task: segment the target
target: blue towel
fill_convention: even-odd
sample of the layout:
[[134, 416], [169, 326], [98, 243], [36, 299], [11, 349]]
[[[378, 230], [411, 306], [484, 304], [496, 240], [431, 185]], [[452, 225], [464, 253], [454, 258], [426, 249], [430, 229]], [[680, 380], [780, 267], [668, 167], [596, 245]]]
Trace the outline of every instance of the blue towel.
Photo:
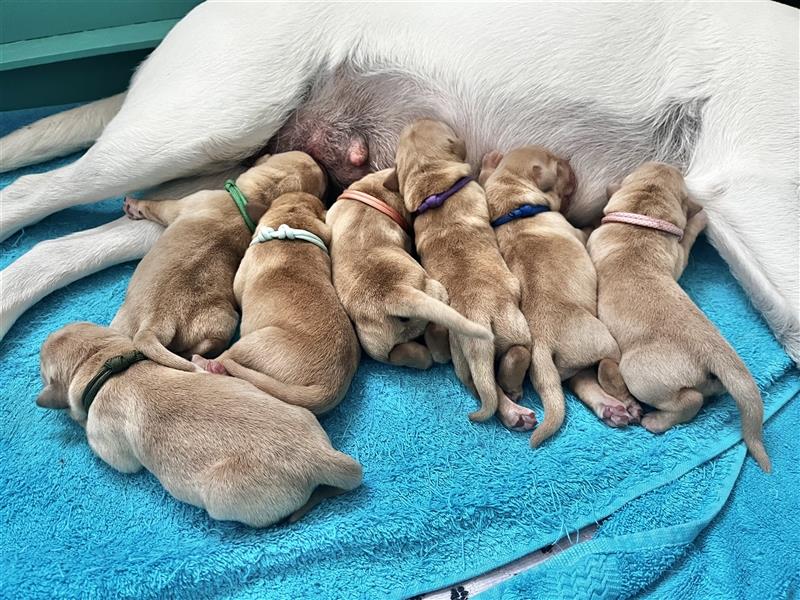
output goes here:
[[[135, 264], [125, 264], [89, 277], [51, 295], [23, 316], [0, 344], [2, 403], [0, 425], [0, 597], [149, 597], [153, 596], [295, 598], [398, 598], [449, 585], [506, 563], [618, 511], [627, 504], [696, 472], [696, 467], [725, 452], [740, 439], [738, 414], [729, 396], [707, 404], [695, 420], [657, 437], [636, 426], [625, 430], [609, 429], [571, 395], [564, 429], [538, 451], [530, 450], [527, 434], [506, 431], [499, 423], [471, 424], [465, 415], [476, 406], [447, 365], [420, 373], [364, 360], [344, 402], [321, 421], [336, 447], [360, 460], [365, 468], [365, 484], [357, 491], [326, 501], [297, 524], [260, 530], [210, 520], [203, 511], [174, 501], [150, 474], [123, 475], [114, 471], [90, 453], [83, 430], [62, 413], [37, 408], [33, 402], [39, 388], [38, 349], [49, 332], [76, 319], [108, 324], [119, 306]], [[800, 390], [800, 376], [712, 248], [702, 241], [697, 244], [681, 283], [735, 346], [764, 391], [768, 416]], [[1, 268], [36, 242], [120, 217], [120, 199], [60, 212], [2, 243]], [[0, 131], [20, 126], [28, 116], [15, 114], [0, 121]], [[713, 512], [720, 495], [703, 496], [698, 507]], [[541, 406], [528, 387], [525, 398], [541, 416]], [[19, 175], [19, 171], [0, 178], [0, 188]], [[776, 459], [782, 448], [767, 446]]]

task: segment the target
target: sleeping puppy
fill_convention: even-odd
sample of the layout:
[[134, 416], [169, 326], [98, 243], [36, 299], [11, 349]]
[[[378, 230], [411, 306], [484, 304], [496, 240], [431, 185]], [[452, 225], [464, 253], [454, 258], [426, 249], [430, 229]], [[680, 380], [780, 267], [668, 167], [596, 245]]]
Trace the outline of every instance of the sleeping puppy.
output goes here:
[[[254, 527], [264, 527], [295, 513], [301, 514], [322, 496], [360, 486], [362, 469], [356, 461], [331, 447], [329, 439], [312, 414], [301, 407], [288, 405], [240, 380], [201, 373], [187, 373], [167, 368], [138, 355], [129, 339], [114, 330], [87, 323], [73, 323], [50, 335], [41, 349], [41, 370], [45, 386], [36, 403], [45, 408], [68, 408], [73, 419], [85, 426], [90, 447], [102, 460], [123, 473], [134, 473], [143, 467], [154, 474], [169, 493], [181, 501], [204, 508], [213, 519], [238, 521]], [[98, 384], [97, 375], [109, 376]]]
[[233, 289], [234, 276], [250, 241], [253, 226], [277, 196], [290, 191], [304, 191], [319, 195], [324, 192], [326, 181], [323, 173], [310, 156], [298, 151], [263, 157], [250, 169], [239, 176], [235, 185], [244, 197], [237, 202], [234, 196], [238, 190], [203, 190], [179, 200], [142, 201], [126, 198], [124, 208], [132, 219], [149, 219], [167, 227], [152, 249], [141, 261], [131, 279], [124, 303], [110, 325], [132, 338], [135, 346], [151, 359], [166, 366], [188, 371], [197, 370], [194, 364], [178, 355], [217, 354], [227, 347], [239, 320]]
[[[422, 369], [428, 369], [433, 362], [449, 362], [450, 356], [447, 328], [461, 335], [491, 340], [493, 336], [489, 330], [473, 323], [448, 306], [447, 292], [439, 282], [431, 278], [411, 255], [410, 216], [400, 196], [382, 185], [391, 171], [385, 170], [367, 176], [350, 186], [327, 212], [326, 221], [332, 230], [331, 255], [334, 285], [344, 307], [353, 323], [362, 347], [371, 357], [382, 362]], [[424, 334], [426, 344], [414, 341]]]
[[246, 380], [262, 390], [287, 402], [307, 408], [316, 414], [327, 412], [341, 401], [357, 368], [360, 352], [358, 342], [349, 319], [339, 300], [331, 280], [331, 263], [327, 248], [330, 243], [330, 229], [324, 222], [325, 210], [318, 196], [299, 192], [285, 194], [274, 200], [271, 207], [264, 215], [235, 277], [234, 292], [242, 310], [241, 339], [216, 359], [210, 361], [198, 355], [192, 359], [199, 366], [215, 373], [228, 374]]
[[608, 330], [597, 318], [596, 276], [594, 267], [585, 246], [585, 233], [571, 226], [561, 212], [575, 188], [575, 177], [568, 162], [537, 146], [517, 148], [505, 155], [493, 151], [485, 156], [479, 180], [486, 190], [489, 212], [503, 259], [522, 285], [521, 308], [531, 332], [532, 342], [531, 381], [542, 401], [546, 416], [530, 438], [532, 446], [538, 446], [560, 428], [565, 415], [565, 402], [561, 381], [572, 378], [576, 393], [606, 423], [615, 427], [639, 420], [641, 409], [628, 394], [626, 404], [606, 394], [598, 384], [593, 367], [603, 358], [619, 359], [618, 347]]
[[[445, 286], [452, 307], [470, 320], [490, 329], [494, 335], [494, 341], [451, 333], [450, 344], [454, 367], [460, 380], [480, 398], [480, 410], [469, 414], [473, 421], [485, 421], [498, 410], [504, 424], [512, 429], [529, 430], [535, 426], [535, 413], [511, 401], [506, 392], [516, 399], [521, 396], [523, 379], [530, 363], [530, 333], [524, 317], [519, 309], [520, 286], [503, 261], [490, 223], [485, 196], [481, 187], [469, 177], [471, 169], [465, 161], [465, 145], [447, 124], [430, 120], [420, 120], [406, 127], [401, 134], [396, 155], [396, 171], [387, 180], [387, 186], [401, 191], [408, 212], [415, 213], [414, 227], [417, 250], [426, 271]], [[495, 356], [499, 366], [497, 382], [495, 378]]]
[[621, 353], [620, 365], [606, 361], [607, 370], [600, 372], [600, 384], [611, 393], [624, 386], [640, 401], [657, 409], [642, 417], [642, 425], [651, 432], [660, 433], [679, 423], [690, 421], [701, 408], [705, 397], [728, 391], [734, 399], [741, 414], [743, 438], [750, 452], [764, 471], [770, 471], [770, 462], [762, 441], [763, 405], [758, 388], [738, 355], [677, 283], [686, 266], [691, 248], [706, 223], [706, 214], [690, 200], [683, 178], [676, 168], [662, 163], [646, 163], [625, 178], [606, 206], [602, 225], [591, 234], [588, 247], [598, 275], [598, 314], [618, 342]]

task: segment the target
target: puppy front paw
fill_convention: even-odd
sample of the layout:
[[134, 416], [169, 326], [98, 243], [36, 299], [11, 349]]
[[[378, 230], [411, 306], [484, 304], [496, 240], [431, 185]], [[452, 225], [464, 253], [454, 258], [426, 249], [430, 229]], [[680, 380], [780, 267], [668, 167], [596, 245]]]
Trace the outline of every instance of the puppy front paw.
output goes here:
[[138, 200], [130, 197], [125, 197], [123, 205], [123, 209], [125, 213], [130, 219], [137, 220], [141, 220], [145, 218], [141, 211], [139, 207]]

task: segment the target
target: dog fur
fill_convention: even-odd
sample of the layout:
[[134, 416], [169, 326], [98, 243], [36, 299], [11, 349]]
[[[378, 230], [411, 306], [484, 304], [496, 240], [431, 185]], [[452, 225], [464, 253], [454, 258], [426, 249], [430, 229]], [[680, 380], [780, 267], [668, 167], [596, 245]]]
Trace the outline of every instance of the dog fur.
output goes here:
[[685, 230], [682, 239], [665, 232], [621, 223], [605, 223], [591, 234], [588, 247], [597, 271], [598, 291], [598, 315], [617, 341], [621, 354], [619, 365], [607, 359], [601, 363], [599, 374], [602, 387], [616, 396], [616, 389], [624, 384], [638, 400], [656, 409], [642, 417], [642, 425], [651, 432], [660, 433], [679, 423], [690, 421], [701, 408], [705, 397], [728, 391], [734, 399], [741, 414], [743, 438], [750, 452], [765, 472], [770, 470], [770, 462], [762, 441], [763, 406], [759, 390], [744, 364], [722, 335], [696, 306], [676, 282], [686, 267], [691, 247], [706, 225], [706, 215], [691, 199], [680, 172], [674, 167], [660, 163], [647, 163], [626, 177], [620, 189], [612, 194], [604, 213], [631, 212], [667, 221]]
[[[457, 377], [480, 399], [481, 409], [470, 414], [471, 420], [484, 421], [499, 410], [501, 419], [508, 427], [523, 430], [531, 429], [536, 421], [533, 412], [516, 404], [506, 394], [518, 400], [522, 393], [522, 382], [530, 362], [530, 333], [519, 307], [520, 285], [502, 260], [489, 219], [485, 195], [477, 182], [471, 181], [439, 206], [414, 217], [415, 244], [423, 266], [429, 274], [444, 285], [453, 308], [472, 321], [490, 329], [494, 335], [494, 341], [463, 336], [454, 331], [450, 331], [450, 349]], [[398, 143], [396, 170], [386, 180], [390, 189], [398, 187], [409, 213], [415, 213], [427, 196], [448, 190], [460, 179], [470, 174], [471, 168], [464, 161], [466, 152], [464, 143], [445, 123], [429, 120], [420, 120], [405, 128]], [[495, 358], [499, 366], [497, 381], [495, 377]]]
[[[126, 198], [123, 208], [131, 219], [149, 219], [168, 228], [139, 264], [131, 279], [124, 302], [110, 326], [132, 338], [135, 347], [151, 359], [163, 365], [187, 371], [197, 370], [190, 361], [177, 355], [217, 355], [227, 347], [239, 320], [233, 289], [234, 277], [250, 241], [251, 235], [231, 196], [224, 190], [204, 190], [178, 200], [145, 201]], [[299, 152], [291, 152], [261, 158], [256, 165], [238, 177], [237, 184], [248, 199], [247, 210], [253, 220], [257, 222], [275, 198], [285, 192], [305, 190], [321, 194], [324, 190], [324, 176], [309, 156]]]
[[70, 415], [85, 427], [90, 448], [105, 462], [122, 473], [135, 473], [143, 467], [155, 475], [168, 492], [179, 500], [206, 510], [213, 519], [237, 521], [255, 527], [265, 527], [295, 513], [301, 514], [323, 494], [330, 494], [325, 485], [341, 491], [357, 488], [362, 480], [362, 467], [352, 458], [333, 449], [326, 434], [310, 411], [284, 403], [241, 380], [204, 373], [186, 373], [143, 360], [111, 378], [101, 387], [87, 414], [80, 401], [85, 387], [107, 359], [134, 350], [130, 340], [116, 331], [88, 323], [73, 323], [50, 335], [41, 349], [41, 366], [45, 387], [36, 401], [40, 407], [69, 409]]
[[530, 439], [534, 448], [550, 437], [561, 427], [565, 414], [565, 402], [561, 380], [576, 378], [576, 392], [601, 420], [612, 426], [621, 426], [638, 421], [642, 409], [627, 395], [626, 404], [604, 393], [597, 382], [593, 367], [603, 358], [619, 359], [619, 350], [615, 340], [597, 317], [596, 273], [585, 246], [585, 234], [568, 223], [560, 211], [568, 202], [575, 188], [575, 177], [567, 161], [540, 147], [531, 146], [516, 149], [504, 155], [494, 152], [484, 157], [480, 180], [486, 191], [490, 218], [494, 220], [525, 204], [548, 206], [550, 211], [528, 218], [518, 219], [495, 228], [499, 248], [508, 267], [521, 283], [521, 308], [531, 332], [532, 352], [530, 379], [543, 404], [545, 415]]
[[[310, 243], [298, 240], [274, 240], [250, 246], [236, 274], [233, 290], [242, 308], [241, 337], [232, 347], [210, 362], [199, 356], [192, 359], [200, 366], [212, 372], [225, 373], [248, 381], [260, 389], [285, 401], [321, 414], [333, 409], [343, 398], [357, 369], [360, 351], [356, 335], [331, 281], [331, 260], [324, 250]], [[280, 195], [260, 220], [259, 227], [277, 228], [283, 224], [313, 232], [330, 247], [330, 228], [324, 223], [325, 209], [317, 195], [299, 192]]]
[[[622, 5], [541, 4], [533, 13], [526, 5], [505, 5], [500, 19], [494, 4], [471, 4], [454, 12], [448, 5], [277, 4], [206, 2], [187, 15], [138, 69], [126, 94], [51, 117], [0, 139], [0, 168], [10, 169], [95, 143], [80, 160], [52, 172], [22, 176], [2, 192], [0, 239], [60, 209], [155, 186], [170, 179], [223, 171], [259, 151], [270, 139], [277, 149], [306, 149], [345, 185], [372, 169], [391, 167], [397, 137], [405, 124], [424, 116], [448, 121], [465, 142], [472, 166], [492, 148], [509, 149], [535, 141], [568, 158], [580, 181], [567, 217], [580, 227], [596, 219], [605, 203], [604, 186], [649, 159], [680, 165], [693, 196], [703, 204], [709, 216], [708, 235], [795, 361], [800, 359], [800, 287], [797, 155], [798, 12], [778, 3]], [[52, 290], [109, 265], [143, 256], [160, 229], [122, 221], [56, 241], [43, 242], [3, 271], [0, 331], [3, 335], [24, 310]], [[470, 52], [459, 51], [464, 38], [475, 41]]]
[[[422, 369], [428, 369], [434, 361], [441, 363], [450, 361], [449, 342], [446, 329], [452, 329], [461, 335], [489, 339], [493, 337], [489, 330], [471, 322], [449, 306], [447, 292], [439, 282], [431, 278], [412, 256], [411, 236], [389, 217], [358, 201], [343, 199], [336, 202], [327, 212], [326, 221], [331, 228], [332, 238], [330, 246], [334, 285], [344, 307], [353, 323], [362, 346], [373, 359], [388, 363]], [[411, 224], [411, 218], [401, 196], [382, 185], [391, 172], [387, 169], [366, 176], [349, 187], [354, 190], [369, 194], [393, 208]], [[429, 343], [424, 345], [415, 340], [424, 335]]]

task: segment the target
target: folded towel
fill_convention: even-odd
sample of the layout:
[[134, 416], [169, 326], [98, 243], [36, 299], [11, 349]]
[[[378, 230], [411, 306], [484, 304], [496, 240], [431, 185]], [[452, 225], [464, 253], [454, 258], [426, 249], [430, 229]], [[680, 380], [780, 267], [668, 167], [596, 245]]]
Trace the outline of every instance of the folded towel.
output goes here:
[[[476, 405], [446, 365], [422, 373], [364, 360], [344, 402], [321, 421], [336, 447], [362, 461], [366, 473], [362, 488], [325, 502], [296, 524], [258, 530], [211, 520], [203, 511], [174, 501], [148, 472], [128, 476], [114, 471], [90, 453], [83, 430], [63, 413], [38, 409], [33, 402], [39, 388], [38, 349], [49, 332], [73, 320], [90, 320], [106, 325], [119, 307], [134, 264], [108, 269], [56, 292], [25, 314], [0, 344], [2, 402], [0, 484], [0, 597], [152, 597], [166, 594], [177, 597], [342, 598], [404, 597], [448, 585], [502, 565], [617, 511], [627, 503], [680, 478], [740, 440], [738, 414], [729, 396], [709, 403], [693, 422], [656, 437], [639, 427], [611, 430], [570, 395], [563, 429], [539, 450], [530, 450], [527, 434], [506, 431], [499, 423], [473, 424], [465, 417]], [[766, 391], [767, 414], [774, 413], [800, 386], [789, 360], [710, 245], [699, 242], [681, 283], [730, 340]], [[5, 266], [35, 242], [119, 217], [120, 199], [60, 212], [0, 245], [0, 268]], [[525, 398], [541, 415], [541, 407], [529, 387]], [[21, 173], [0, 177], [1, 188]], [[0, 119], [0, 129], [14, 127]]]
[[[600, 525], [591, 541], [575, 546], [543, 564], [479, 595], [480, 600], [527, 600], [531, 598], [673, 598], [705, 600], [715, 598], [788, 598], [790, 588], [797, 592], [800, 581], [800, 501], [796, 486], [800, 475], [800, 443], [795, 430], [800, 416], [800, 396], [795, 395], [765, 426], [765, 443], [774, 450], [773, 473], [767, 476], [750, 459], [746, 462], [743, 442], [683, 476], [626, 504]], [[772, 394], [792, 393], [796, 388], [797, 374], [790, 374], [773, 387]]]

